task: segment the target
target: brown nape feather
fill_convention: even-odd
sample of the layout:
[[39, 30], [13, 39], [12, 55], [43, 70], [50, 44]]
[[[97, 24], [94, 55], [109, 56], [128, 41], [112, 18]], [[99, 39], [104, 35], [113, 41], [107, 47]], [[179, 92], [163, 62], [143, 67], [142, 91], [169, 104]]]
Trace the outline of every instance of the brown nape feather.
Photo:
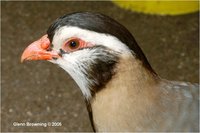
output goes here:
[[[95, 97], [91, 101], [91, 106], [93, 115], [93, 119], [96, 131], [198, 131], [198, 126], [191, 129], [191, 124], [187, 122], [184, 126], [184, 122], [186, 122], [187, 118], [183, 120], [184, 114], [188, 116], [187, 110], [186, 112], [180, 111], [184, 108], [180, 106], [188, 102], [192, 104], [194, 100], [192, 98], [187, 100], [187, 97], [181, 94], [174, 91], [173, 82], [165, 81], [154, 75], [145, 68], [143, 67], [141, 62], [132, 56], [128, 55], [127, 56], [123, 56], [119, 62], [116, 66], [116, 73], [113, 77], [107, 84], [104, 89], [96, 93]], [[198, 115], [198, 110], [192, 109], [192, 113], [196, 112]], [[198, 123], [197, 116], [196, 120], [192, 120], [188, 118], [191, 121]], [[182, 100], [177, 99], [177, 97], [181, 98]], [[176, 124], [181, 122], [181, 124], [177, 125]], [[190, 126], [189, 129], [185, 126]], [[189, 104], [186, 105], [188, 108]]]

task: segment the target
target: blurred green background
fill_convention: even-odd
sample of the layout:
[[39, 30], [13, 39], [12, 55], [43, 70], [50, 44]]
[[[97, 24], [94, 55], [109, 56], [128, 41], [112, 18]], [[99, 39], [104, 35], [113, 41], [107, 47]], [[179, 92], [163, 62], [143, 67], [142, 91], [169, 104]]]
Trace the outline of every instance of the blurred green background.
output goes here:
[[[125, 26], [133, 35], [147, 57], [150, 63], [157, 73], [162, 77], [171, 80], [177, 80], [195, 82], [199, 82], [199, 16], [198, 12], [184, 15], [172, 16], [165, 16], [149, 15], [133, 12], [123, 9], [108, 1], [100, 2], [91, 1], [85, 2], [52, 2], [7, 2], [1, 2], [1, 128], [2, 132], [25, 132], [34, 131], [47, 132], [49, 131], [54, 132], [58, 131], [62, 132], [71, 131], [92, 131], [88, 115], [86, 109], [83, 97], [78, 87], [68, 74], [63, 70], [57, 66], [48, 62], [42, 61], [20, 63], [20, 57], [25, 47], [46, 33], [48, 26], [58, 17], [68, 13], [80, 11], [91, 11], [103, 13], [115, 19]], [[63, 123], [61, 127], [19, 127], [13, 126], [13, 122], [57, 122]]]

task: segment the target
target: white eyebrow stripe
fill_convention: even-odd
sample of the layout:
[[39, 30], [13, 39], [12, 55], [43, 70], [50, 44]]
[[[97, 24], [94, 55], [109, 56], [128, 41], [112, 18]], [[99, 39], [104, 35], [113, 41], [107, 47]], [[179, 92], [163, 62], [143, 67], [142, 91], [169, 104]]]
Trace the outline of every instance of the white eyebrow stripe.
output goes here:
[[118, 52], [130, 52], [130, 49], [123, 43], [120, 40], [113, 36], [108, 34], [100, 33], [99, 33], [92, 31], [71, 26], [64, 26], [57, 30], [56, 31], [54, 36], [53, 39], [52, 43], [54, 44], [54, 48], [52, 49], [56, 50], [60, 49], [61, 45], [68, 39], [72, 37], [76, 37], [81, 39], [87, 42], [89, 42], [93, 44], [99, 45], [103, 45]]

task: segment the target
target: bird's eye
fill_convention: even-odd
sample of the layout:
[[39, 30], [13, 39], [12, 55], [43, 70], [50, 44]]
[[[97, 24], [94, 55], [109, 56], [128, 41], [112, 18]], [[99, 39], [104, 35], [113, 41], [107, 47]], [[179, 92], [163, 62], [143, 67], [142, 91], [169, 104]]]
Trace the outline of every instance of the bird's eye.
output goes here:
[[70, 38], [65, 42], [64, 43], [62, 46], [62, 50], [64, 50], [66, 52], [73, 52], [78, 50], [82, 48], [89, 47], [93, 46], [92, 45], [91, 43], [86, 42], [79, 38], [73, 37], [71, 38]]
[[71, 40], [73, 41], [70, 41], [68, 45], [70, 49], [77, 49], [79, 46], [79, 41], [75, 40]]
[[73, 38], [64, 43], [63, 48], [64, 51], [68, 52], [77, 50], [80, 46], [80, 44], [79, 39], [75, 38]]

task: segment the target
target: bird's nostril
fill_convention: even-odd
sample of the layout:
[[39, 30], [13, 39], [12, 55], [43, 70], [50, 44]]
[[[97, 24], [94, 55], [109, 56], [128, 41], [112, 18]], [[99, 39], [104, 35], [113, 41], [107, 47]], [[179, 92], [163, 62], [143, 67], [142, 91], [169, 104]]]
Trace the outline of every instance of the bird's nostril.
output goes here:
[[48, 51], [52, 51], [52, 49], [53, 48], [49, 47], [45, 50]]
[[51, 42], [50, 47], [49, 45], [46, 49], [46, 51], [52, 51], [53, 47], [53, 44]]

